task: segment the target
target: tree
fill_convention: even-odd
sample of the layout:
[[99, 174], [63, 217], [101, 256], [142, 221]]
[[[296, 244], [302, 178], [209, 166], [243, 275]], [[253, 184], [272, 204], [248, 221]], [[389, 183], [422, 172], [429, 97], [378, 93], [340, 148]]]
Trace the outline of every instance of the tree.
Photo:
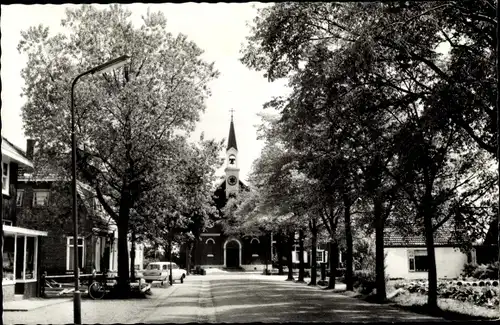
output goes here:
[[32, 27], [23, 32], [18, 48], [20, 52], [28, 55], [28, 64], [21, 72], [27, 86], [22, 91], [27, 101], [22, 110], [26, 134], [40, 143], [40, 159], [36, 162], [38, 166], [49, 165], [60, 175], [70, 176], [69, 105], [71, 80], [79, 73], [110, 59], [127, 53], [132, 58], [122, 69], [116, 69], [101, 76], [90, 76], [79, 81], [75, 91], [76, 129], [78, 144], [78, 176], [92, 186], [105, 210], [116, 222], [118, 227], [118, 264], [119, 286], [122, 290], [128, 290], [128, 275], [127, 236], [129, 231], [130, 213], [143, 194], [153, 189], [151, 179], [157, 170], [168, 170], [172, 163], [172, 159], [186, 140], [185, 134], [191, 131], [204, 108], [204, 100], [210, 93], [206, 84], [218, 74], [212, 66], [199, 58], [203, 51], [181, 34], [175, 37], [167, 31], [166, 20], [162, 13], [147, 13], [140, 28], [135, 28], [129, 20], [131, 13], [118, 5], [112, 5], [108, 9], [98, 10], [88, 4], [74, 10], [67, 10], [67, 16], [61, 23], [69, 32], [69, 36], [60, 34], [49, 37], [48, 29], [42, 26]]
[[173, 241], [182, 244], [186, 243], [191, 246], [193, 242], [205, 228], [207, 220], [217, 213], [212, 197], [212, 185], [215, 180], [216, 169], [223, 163], [218, 154], [223, 146], [223, 142], [216, 142], [212, 140], [204, 140], [203, 133], [198, 143], [185, 144], [181, 154], [176, 157], [176, 168], [169, 167], [168, 169], [158, 170], [154, 181], [161, 183], [152, 187], [153, 189], [143, 196], [136, 204], [138, 215], [137, 225], [148, 219], [149, 225], [143, 229], [143, 235], [153, 242], [167, 246], [169, 252]]

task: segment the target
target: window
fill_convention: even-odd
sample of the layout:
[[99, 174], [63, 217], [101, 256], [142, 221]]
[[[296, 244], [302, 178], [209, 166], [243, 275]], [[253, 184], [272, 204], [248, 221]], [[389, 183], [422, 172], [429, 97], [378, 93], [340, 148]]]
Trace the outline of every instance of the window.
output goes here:
[[214, 239], [212, 238], [208, 238], [205, 243], [206, 243], [207, 255], [207, 257], [213, 257], [213, 247], [215, 243]]
[[230, 155], [229, 158], [229, 163], [232, 165], [236, 164], [235, 163], [236, 157], [234, 155]]
[[3, 220], [3, 224], [8, 226], [12, 226], [13, 224], [14, 223], [10, 220]]
[[23, 203], [24, 193], [24, 191], [22, 190], [17, 190], [16, 202], [16, 206], [21, 207]]
[[316, 262], [322, 263], [323, 261], [324, 263], [324, 251], [317, 251], [316, 254]]
[[15, 239], [14, 235], [10, 234], [4, 234], [3, 258], [3, 277], [2, 281], [9, 281], [14, 280], [15, 260]]
[[49, 192], [48, 190], [34, 190], [33, 195], [33, 206], [44, 206], [48, 204]]
[[[23, 280], [24, 278], [24, 258], [19, 255], [16, 259], [16, 265], [15, 278], [18, 280]], [[23, 236], [17, 236], [16, 242], [16, 246], [17, 254], [24, 254], [25, 248], [25, 237]]]
[[167, 265], [163, 265], [163, 270], [167, 270]]
[[36, 281], [37, 277], [36, 273], [37, 263], [38, 238], [36, 237], [17, 234], [4, 234], [4, 236], [3, 269], [4, 275], [2, 280], [6, 281], [25, 282]]
[[26, 280], [31, 279], [36, 279], [35, 274], [35, 238], [33, 237], [26, 237], [25, 268], [25, 278]]
[[[67, 270], [74, 270], [74, 247], [73, 243], [74, 243], [73, 237], [67, 237], [67, 259], [66, 263], [67, 267]], [[79, 258], [79, 268], [80, 268], [84, 267], [85, 255], [84, 257], [85, 252], [84, 247], [84, 240], [81, 236], [80, 238], [79, 236], [77, 246]]]
[[427, 251], [425, 250], [410, 250], [408, 251], [409, 263], [409, 270], [415, 272], [427, 272], [428, 270], [428, 260]]
[[9, 195], [9, 164], [7, 163], [2, 162], [2, 193], [8, 195]]
[[250, 242], [251, 244], [252, 257], [259, 257], [259, 248], [260, 240], [257, 238], [252, 238]]

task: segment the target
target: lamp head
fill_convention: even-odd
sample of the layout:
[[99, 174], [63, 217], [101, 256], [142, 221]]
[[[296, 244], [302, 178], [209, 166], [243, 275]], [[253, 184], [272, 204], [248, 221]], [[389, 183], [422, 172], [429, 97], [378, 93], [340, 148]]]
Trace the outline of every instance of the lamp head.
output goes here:
[[91, 73], [93, 74], [98, 73], [103, 73], [108, 72], [116, 68], [120, 67], [124, 65], [130, 57], [131, 56], [125, 55], [124, 55], [117, 58], [111, 60], [105, 63], [94, 68]]

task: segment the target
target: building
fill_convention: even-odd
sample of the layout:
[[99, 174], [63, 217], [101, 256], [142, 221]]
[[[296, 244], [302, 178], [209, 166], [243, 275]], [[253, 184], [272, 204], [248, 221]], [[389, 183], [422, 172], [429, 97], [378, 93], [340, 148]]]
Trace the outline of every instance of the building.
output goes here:
[[[41, 177], [30, 173], [21, 173], [18, 177], [16, 206], [17, 204], [17, 223], [28, 226], [32, 225], [45, 230], [47, 234], [40, 249], [42, 260], [40, 264], [41, 270], [49, 275], [73, 274], [74, 268], [74, 236], [72, 210], [71, 182], [54, 176], [45, 176]], [[105, 269], [116, 272], [118, 259], [117, 242], [118, 233], [116, 224], [104, 210], [91, 187], [77, 180], [78, 219], [79, 223], [78, 230], [79, 236], [77, 244], [79, 253], [79, 267], [82, 274], [89, 274], [94, 271], [101, 272]], [[143, 257], [141, 244], [136, 244], [135, 268], [142, 269], [142, 263]], [[33, 143], [28, 140], [28, 155], [32, 155]], [[129, 252], [131, 247], [129, 242]]]
[[[223, 232], [221, 225], [218, 224], [215, 217], [205, 231], [201, 233], [200, 237], [195, 244], [193, 255], [194, 255], [194, 265], [204, 268], [238, 268], [251, 271], [258, 270], [264, 270], [270, 262], [271, 252], [271, 243], [269, 235], [255, 236], [250, 236], [245, 234], [233, 235], [228, 235]], [[224, 180], [217, 187], [214, 194], [215, 202], [219, 213], [231, 196], [235, 196], [243, 190], [249, 190], [248, 186], [243, 183], [240, 178], [238, 164], [238, 149], [236, 139], [233, 117], [231, 118], [228, 141], [226, 152], [226, 164]]]
[[[428, 275], [428, 263], [427, 252], [424, 236], [402, 236], [394, 232], [387, 232], [384, 239], [384, 249], [385, 255], [386, 273], [389, 278], [420, 279], [425, 279]], [[451, 237], [451, 233], [443, 230], [435, 232], [434, 241], [434, 246], [437, 275], [438, 278], [456, 278], [460, 276], [464, 266], [470, 259], [467, 254], [460, 251], [457, 244]]]
[[40, 274], [41, 257], [39, 253], [41, 245], [41, 239], [47, 236], [47, 232], [41, 229], [21, 227], [17, 222], [17, 209], [16, 209], [18, 193], [17, 189], [18, 185], [18, 169], [23, 168], [28, 169], [33, 167], [31, 160], [27, 157], [23, 151], [2, 137], [2, 142], [1, 146], [2, 154], [2, 211], [3, 243], [2, 251], [3, 271], [2, 284], [4, 301], [10, 301], [15, 299], [16, 295], [25, 298], [36, 296], [38, 291]]

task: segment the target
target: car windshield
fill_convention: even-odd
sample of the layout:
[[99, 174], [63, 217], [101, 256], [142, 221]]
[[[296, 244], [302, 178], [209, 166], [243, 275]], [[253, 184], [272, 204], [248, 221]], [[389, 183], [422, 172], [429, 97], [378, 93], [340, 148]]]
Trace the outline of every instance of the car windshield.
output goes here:
[[160, 265], [158, 264], [150, 264], [147, 266], [147, 270], [158, 270], [160, 269]]

